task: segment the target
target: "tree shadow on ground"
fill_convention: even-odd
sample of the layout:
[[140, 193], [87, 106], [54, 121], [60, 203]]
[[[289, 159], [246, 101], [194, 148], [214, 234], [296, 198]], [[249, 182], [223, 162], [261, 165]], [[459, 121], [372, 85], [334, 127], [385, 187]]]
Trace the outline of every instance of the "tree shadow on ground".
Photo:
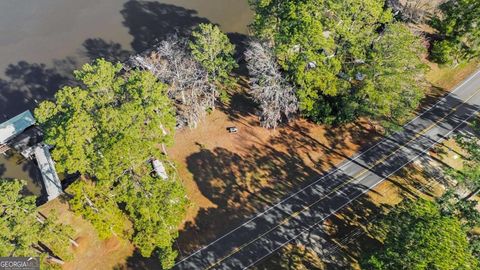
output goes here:
[[363, 195], [336, 214], [332, 216], [323, 224], [322, 228], [327, 233], [326, 240], [327, 243], [323, 245], [320, 256], [325, 264], [327, 269], [349, 269], [365, 254], [381, 246], [381, 243], [377, 238], [374, 231], [374, 224], [382, 218], [390, 207], [383, 204], [375, 204], [368, 195]]
[[425, 96], [421, 101], [419, 107], [419, 109], [423, 108], [427, 108], [433, 105], [446, 95], [450, 94], [448, 93], [451, 93], [443, 88], [431, 85], [429, 89], [428, 95]]
[[[194, 222], [188, 222], [180, 233], [178, 244], [181, 251], [187, 254], [210, 242], [241, 223], [256, 213], [260, 212], [317, 179], [336, 164], [341, 157], [339, 152], [333, 147], [325, 145], [311, 136], [309, 129], [297, 124], [292, 124], [279, 131], [278, 135], [259, 145], [250, 147], [246, 155], [240, 155], [223, 148], [203, 149], [187, 157], [187, 168], [193, 174], [194, 179], [202, 194], [215, 204], [216, 208], [203, 208], [199, 210]], [[320, 151], [325, 154], [313, 157], [310, 153]]]
[[218, 207], [214, 208], [200, 209], [194, 223], [189, 222], [185, 225], [185, 229], [181, 232], [178, 241], [181, 250], [188, 253], [196, 249], [223, 234], [230, 226], [234, 227], [254, 213], [259, 212], [293, 189], [295, 184], [319, 175], [320, 173], [304, 165], [302, 159], [295, 154], [289, 154], [281, 152], [271, 147], [261, 149], [254, 147], [246, 158], [223, 148], [216, 148], [212, 150], [203, 149], [187, 158], [188, 169], [192, 172], [201, 192]]
[[[238, 121], [252, 115], [257, 114], [257, 106], [251, 97], [244, 91], [241, 89], [245, 89], [242, 87], [236, 89], [234, 93], [231, 94], [228, 104], [222, 103], [220, 104], [219, 109], [223, 111], [226, 114], [230, 121]], [[258, 125], [258, 123], [251, 123], [254, 125]]]
[[[338, 269], [350, 268], [366, 255], [382, 247], [382, 245], [377, 234], [376, 227], [382, 219], [395, 204], [404, 198], [433, 197], [438, 192], [439, 184], [445, 184], [442, 170], [438, 166], [431, 162], [429, 157], [424, 157], [420, 159], [421, 168], [413, 164], [406, 167], [393, 176], [387, 179], [387, 188], [383, 188], [378, 191], [374, 190], [370, 193], [359, 198], [350, 204], [337, 214], [331, 217], [324, 225], [324, 229], [328, 232], [330, 244], [325, 247], [327, 253], [322, 253], [322, 257], [327, 265], [327, 269]], [[373, 195], [383, 197], [387, 203], [382, 203], [372, 197]], [[391, 196], [390, 192], [397, 194], [395, 199], [385, 196]], [[347, 264], [342, 264], [340, 268], [337, 262], [342, 261]]]
[[274, 254], [262, 261], [258, 264], [252, 267], [252, 269], [257, 270], [263, 270], [274, 269], [279, 270], [286, 269], [296, 269], [323, 270], [325, 269], [325, 265], [315, 252], [308, 248], [307, 248], [300, 244], [291, 243], [287, 245]]

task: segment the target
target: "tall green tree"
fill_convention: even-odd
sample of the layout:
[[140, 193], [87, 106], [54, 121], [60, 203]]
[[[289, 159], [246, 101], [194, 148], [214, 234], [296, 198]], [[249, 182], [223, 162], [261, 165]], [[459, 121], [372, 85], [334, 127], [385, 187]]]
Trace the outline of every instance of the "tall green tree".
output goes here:
[[449, 0], [439, 5], [440, 13], [432, 19], [431, 23], [434, 28], [437, 29], [440, 36], [440, 40], [434, 42], [432, 50], [432, 58], [439, 63], [446, 64], [454, 64], [472, 59], [480, 56], [480, 2], [476, 0]]
[[[0, 179], [0, 189], [3, 193], [0, 197], [0, 256], [4, 257], [21, 256], [39, 256], [41, 259], [42, 267], [49, 268], [56, 267], [46, 261], [48, 255], [53, 255], [65, 260], [69, 260], [73, 258], [70, 248], [70, 240], [73, 236], [73, 229], [69, 226], [59, 223], [54, 215], [49, 215], [46, 220], [40, 219], [35, 202], [35, 197], [22, 195], [22, 190], [26, 184], [24, 181]], [[44, 246], [48, 247], [49, 251], [44, 249]], [[54, 254], [48, 254], [50, 251]]]
[[[175, 111], [164, 84], [160, 83], [154, 75], [147, 71], [132, 70], [124, 73], [120, 64], [114, 64], [101, 59], [92, 64], [87, 64], [74, 74], [80, 86], [63, 88], [55, 95], [56, 101], [44, 101], [35, 111], [35, 116], [45, 130], [46, 142], [56, 147], [51, 151], [60, 171], [82, 173], [82, 179], [73, 184], [68, 191], [74, 196], [70, 201], [72, 209], [91, 222], [103, 239], [115, 235], [131, 240], [143, 255], [150, 256], [154, 252], [159, 256], [165, 268], [170, 268], [175, 254], [170, 248], [177, 235], [177, 228], [184, 216], [187, 202], [185, 191], [176, 175], [173, 163], [169, 162], [161, 147], [172, 143], [175, 124]], [[153, 159], [159, 159], [165, 166], [169, 176], [166, 180], [150, 176], [153, 169], [149, 162]], [[130, 223], [133, 230], [128, 229]]]
[[472, 124], [473, 133], [468, 135], [460, 135], [456, 137], [456, 142], [460, 145], [462, 149], [466, 151], [466, 155], [464, 158], [463, 165], [462, 169], [452, 172], [452, 175], [461, 183], [472, 190], [480, 188], [480, 146], [479, 148], [480, 140], [480, 120], [476, 119]]
[[442, 215], [437, 205], [433, 202], [421, 199], [417, 201], [405, 201], [389, 213], [382, 223], [385, 236], [384, 245], [382, 249], [377, 251], [366, 259], [364, 265], [364, 269], [390, 269], [394, 270], [403, 269], [478, 269], [479, 263], [478, 259], [474, 257], [468, 241], [466, 232], [462, 226], [460, 221], [454, 217]]
[[209, 74], [209, 77], [214, 81], [224, 83], [229, 81], [232, 70], [238, 66], [233, 56], [235, 52], [235, 46], [230, 41], [227, 35], [225, 35], [217, 25], [203, 23], [198, 25], [197, 29], [192, 32], [192, 39], [189, 43], [189, 47], [194, 58], [197, 61], [206, 69]]
[[[335, 123], [350, 121], [366, 113], [373, 118], [385, 118], [396, 121], [398, 117], [392, 118], [394, 109], [407, 105], [406, 110], [400, 110], [399, 115], [414, 108], [424, 89], [416, 86], [420, 75], [424, 73], [424, 68], [419, 65], [421, 49], [417, 38], [410, 33], [407, 28], [393, 22], [393, 16], [390, 10], [385, 8], [384, 0], [308, 0], [304, 1], [288, 0], [249, 0], [256, 14], [252, 27], [256, 36], [273, 44], [277, 59], [287, 78], [296, 86], [301, 111], [304, 115], [318, 122]], [[412, 89], [408, 96], [413, 100], [394, 100], [384, 88], [392, 89], [405, 79], [402, 86], [397, 92], [407, 89]], [[410, 42], [409, 45], [401, 38], [389, 39], [395, 31]], [[398, 74], [402, 69], [408, 70], [407, 74]], [[384, 99], [390, 100], [393, 104], [385, 104]], [[393, 47], [402, 49], [398, 52], [393, 51]], [[380, 80], [388, 75], [390, 79]]]
[[407, 116], [419, 105], [419, 101], [424, 97], [424, 90], [426, 86], [424, 82], [424, 76], [426, 68], [419, 56], [427, 52], [419, 41], [417, 37], [413, 35], [406, 25], [399, 23], [392, 23], [385, 26], [382, 34], [376, 39], [366, 57], [366, 64], [361, 66], [357, 70], [359, 76], [366, 77], [358, 85], [357, 97], [363, 113], [374, 118], [382, 120], [386, 123], [403, 123]]
[[476, 208], [478, 201], [474, 200], [469, 200], [465, 198], [461, 198], [453, 189], [448, 189], [441, 197], [437, 199], [440, 208], [443, 215], [451, 216], [455, 217], [462, 222], [469, 231], [475, 227], [480, 226], [480, 212]]

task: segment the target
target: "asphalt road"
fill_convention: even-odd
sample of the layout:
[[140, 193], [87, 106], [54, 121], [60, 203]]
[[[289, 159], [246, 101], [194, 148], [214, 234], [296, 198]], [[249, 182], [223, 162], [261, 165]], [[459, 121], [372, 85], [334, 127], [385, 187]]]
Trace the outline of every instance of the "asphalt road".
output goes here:
[[417, 158], [427, 153], [433, 146], [458, 129], [463, 127], [477, 112], [480, 108], [480, 70], [461, 84], [450, 94], [442, 99], [436, 104], [405, 125], [402, 131], [385, 138], [378, 143], [347, 160], [331, 171], [301, 190], [294, 192], [288, 197], [253, 217], [238, 227], [199, 250], [179, 260], [174, 269], [245, 269], [257, 263], [290, 242], [299, 239], [304, 239], [315, 230], [321, 230], [320, 225], [328, 217], [356, 199]]

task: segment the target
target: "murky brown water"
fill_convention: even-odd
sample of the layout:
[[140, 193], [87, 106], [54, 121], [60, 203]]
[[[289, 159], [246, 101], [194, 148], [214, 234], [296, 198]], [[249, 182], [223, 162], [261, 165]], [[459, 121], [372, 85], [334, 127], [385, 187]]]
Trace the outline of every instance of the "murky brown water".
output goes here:
[[[0, 123], [5, 120], [27, 109], [33, 109], [37, 103], [43, 99], [52, 97], [55, 91], [69, 80], [72, 69], [77, 68], [82, 64], [98, 57], [104, 57], [111, 60], [123, 58], [133, 51], [142, 51], [157, 40], [173, 33], [186, 34], [197, 24], [203, 22], [216, 23], [237, 42], [243, 38], [252, 16], [246, 0], [172, 0], [150, 1], [102, 0], [0, 0]], [[32, 179], [30, 185], [35, 193], [35, 184], [39, 179], [31, 163], [18, 163], [12, 159], [7, 160], [0, 155], [0, 177]]]

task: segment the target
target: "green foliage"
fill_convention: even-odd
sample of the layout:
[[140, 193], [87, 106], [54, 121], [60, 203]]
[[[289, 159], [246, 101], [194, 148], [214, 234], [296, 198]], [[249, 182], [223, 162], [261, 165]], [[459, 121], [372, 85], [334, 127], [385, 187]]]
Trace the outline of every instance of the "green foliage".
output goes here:
[[109, 186], [105, 186], [100, 183], [94, 183], [90, 181], [82, 180], [78, 180], [70, 185], [67, 191], [72, 197], [69, 201], [70, 207], [73, 211], [80, 214], [86, 219], [90, 221], [96, 230], [101, 239], [106, 239], [114, 235], [127, 239], [131, 236], [131, 232], [128, 228], [127, 216], [118, 208], [117, 203], [110, 195], [113, 194]]
[[431, 56], [434, 61], [441, 64], [452, 64], [458, 57], [459, 59], [459, 49], [457, 45], [457, 44], [447, 40], [444, 40], [440, 41], [434, 42], [431, 52]]
[[480, 188], [480, 134], [480, 121], [477, 119], [472, 125], [475, 134], [474, 136], [464, 135], [457, 136], [456, 141], [467, 153], [463, 163], [463, 167], [460, 171], [455, 171], [451, 174], [462, 184], [471, 189], [475, 189]]
[[[414, 109], [424, 92], [423, 84], [418, 82], [422, 80], [425, 69], [420, 60], [420, 54], [424, 52], [417, 38], [404, 25], [393, 22], [393, 16], [390, 10], [385, 8], [385, 0], [308, 0], [304, 1], [288, 0], [249, 0], [256, 14], [252, 28], [257, 37], [272, 42], [279, 63], [284, 71], [286, 76], [296, 87], [302, 113], [316, 122], [338, 123], [351, 121], [362, 115], [398, 122]], [[400, 99], [395, 99], [405, 91], [408, 93]]]
[[73, 259], [73, 254], [66, 247], [71, 246], [70, 239], [73, 239], [75, 233], [73, 228], [70, 226], [66, 226], [58, 222], [58, 218], [56, 212], [52, 211], [44, 222], [41, 226], [40, 229], [41, 242], [45, 244], [53, 253], [64, 260], [68, 261]]
[[53, 267], [46, 262], [47, 252], [43, 250], [40, 243], [46, 246], [57, 256], [64, 260], [69, 260], [74, 257], [69, 249], [70, 245], [69, 240], [73, 235], [73, 229], [69, 226], [59, 223], [54, 213], [41, 222], [38, 220], [39, 214], [36, 207], [34, 196], [25, 196], [21, 194], [23, 188], [26, 182], [17, 180], [8, 180], [0, 179], [0, 189], [3, 193], [0, 197], [0, 256], [4, 257], [19, 256], [40, 256], [42, 264], [42, 268], [49, 268]]
[[480, 3], [478, 0], [448, 0], [439, 6], [441, 13], [433, 18], [431, 22], [432, 26], [437, 29], [441, 37], [441, 39], [433, 44], [432, 54], [432, 58], [439, 63], [450, 64], [469, 60], [478, 57], [480, 53]]
[[79, 172], [83, 175], [82, 179], [72, 184], [67, 191], [73, 195], [70, 201], [71, 208], [92, 223], [101, 238], [107, 238], [113, 235], [132, 241], [144, 256], [150, 256], [154, 251], [167, 256], [160, 258], [166, 266], [170, 266], [175, 254], [171, 249], [171, 244], [177, 236], [177, 228], [184, 216], [187, 202], [184, 189], [177, 179], [173, 165], [168, 168], [170, 177], [166, 180], [149, 176], [152, 168], [149, 162], [153, 157], [169, 164], [159, 145], [167, 145], [172, 143], [175, 124], [175, 112], [164, 84], [160, 83], [150, 72], [134, 70], [123, 73], [121, 64], [113, 64], [101, 59], [92, 64], [85, 65], [74, 74], [81, 86], [73, 87], [65, 87], [57, 92], [55, 102], [45, 101], [35, 111], [36, 118], [45, 130], [47, 143], [55, 145], [52, 154], [60, 171]]
[[198, 25], [198, 27], [192, 34], [192, 41], [189, 42], [189, 46], [194, 59], [200, 63], [205, 68], [209, 74], [209, 77], [214, 81], [221, 83], [227, 83], [230, 79], [230, 74], [234, 68], [238, 67], [238, 66], [233, 56], [235, 52], [235, 46], [230, 41], [228, 37], [220, 30], [218, 26], [211, 24], [205, 24], [203, 23]]
[[[94, 176], [101, 181], [113, 181], [131, 167], [142, 163], [151, 157], [157, 157], [162, 155], [158, 147], [159, 143], [171, 143], [173, 139], [173, 132], [175, 124], [174, 110], [169, 99], [166, 94], [166, 87], [162, 84], [157, 82], [156, 78], [148, 72], [133, 71], [122, 77], [120, 64], [113, 64], [103, 60], [99, 60], [93, 65], [87, 64], [80, 70], [75, 72], [75, 77], [83, 86], [71, 87], [67, 86], [57, 92], [55, 103], [48, 101], [42, 102], [35, 112], [35, 116], [46, 131], [46, 142], [56, 146], [51, 155], [57, 162], [57, 170], [71, 173], [79, 171], [85, 175]], [[162, 127], [167, 131], [167, 135], [162, 135]]]
[[477, 226], [480, 226], [480, 212], [476, 208], [478, 202], [475, 200], [467, 200], [460, 198], [460, 196], [456, 194], [453, 189], [448, 189], [441, 197], [437, 199], [440, 208], [443, 215], [452, 216], [459, 220], [465, 225], [467, 229], [471, 229]]
[[478, 269], [479, 263], [477, 259], [473, 256], [467, 239], [467, 235], [459, 220], [454, 217], [442, 215], [438, 207], [435, 203], [421, 199], [417, 201], [404, 201], [387, 215], [382, 224], [385, 237], [383, 249], [379, 250], [364, 260], [363, 265], [364, 269], [390, 269], [394, 270], [403, 269]]
[[364, 67], [359, 67], [359, 72], [367, 78], [360, 83], [358, 94], [362, 99], [361, 105], [363, 110], [369, 115], [375, 117], [380, 117], [394, 123], [401, 123], [404, 118], [410, 114], [419, 104], [424, 95], [423, 75], [426, 71], [426, 67], [418, 56], [422, 54], [426, 51], [419, 41], [404, 24], [398, 23], [388, 24], [380, 37], [374, 42], [372, 50], [367, 55], [368, 65]]
[[[177, 229], [178, 225], [182, 222], [185, 215], [185, 211], [188, 201], [185, 195], [185, 190], [179, 181], [166, 181], [160, 180], [149, 175], [141, 177], [136, 177], [135, 182], [125, 177], [119, 182], [122, 190], [118, 192], [121, 196], [118, 201], [125, 203], [125, 209], [127, 213], [135, 223], [135, 230], [132, 241], [144, 257], [150, 257], [158, 247], [161, 251], [159, 254], [162, 264], [165, 269], [172, 267], [176, 252], [172, 250], [171, 245], [174, 240], [178, 235]], [[168, 173], [172, 174], [175, 172], [171, 171]]]

